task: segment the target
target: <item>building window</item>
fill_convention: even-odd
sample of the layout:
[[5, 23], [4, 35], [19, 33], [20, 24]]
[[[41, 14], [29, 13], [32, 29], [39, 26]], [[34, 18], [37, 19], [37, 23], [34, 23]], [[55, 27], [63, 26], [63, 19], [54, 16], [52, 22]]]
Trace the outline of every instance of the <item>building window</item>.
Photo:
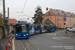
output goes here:
[[48, 17], [47, 17], [48, 19], [50, 18]]
[[44, 18], [47, 19], [47, 17]]
[[51, 15], [50, 18], [51, 20]]

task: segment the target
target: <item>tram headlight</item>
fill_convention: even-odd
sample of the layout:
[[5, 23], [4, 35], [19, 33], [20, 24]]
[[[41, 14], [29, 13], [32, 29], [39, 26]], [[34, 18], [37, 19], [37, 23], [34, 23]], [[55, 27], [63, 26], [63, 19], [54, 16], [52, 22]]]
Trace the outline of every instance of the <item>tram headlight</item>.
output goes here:
[[25, 34], [24, 36], [26, 36]]
[[16, 35], [18, 35], [17, 33]]
[[27, 33], [26, 35], [28, 35]]

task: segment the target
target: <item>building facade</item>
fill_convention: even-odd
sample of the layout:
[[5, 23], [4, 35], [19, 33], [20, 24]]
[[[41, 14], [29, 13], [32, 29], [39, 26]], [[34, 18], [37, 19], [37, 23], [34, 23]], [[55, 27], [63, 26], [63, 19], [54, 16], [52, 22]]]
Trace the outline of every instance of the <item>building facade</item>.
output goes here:
[[[75, 14], [70, 12], [66, 12], [62, 10], [52, 9], [49, 10], [49, 11], [45, 13], [42, 17], [44, 18], [42, 22], [43, 24], [47, 18], [48, 19], [52, 22], [52, 23], [56, 25], [56, 27], [63, 28], [64, 28], [64, 18], [63, 20], [64, 14], [65, 14], [67, 18], [65, 27], [67, 28], [68, 27], [73, 27], [73, 26], [75, 22]], [[50, 22], [50, 24], [51, 24], [51, 23]]]
[[14, 28], [15, 23], [17, 23], [19, 22], [15, 19], [9, 19], [9, 33], [13, 33], [11, 32], [15, 29]]

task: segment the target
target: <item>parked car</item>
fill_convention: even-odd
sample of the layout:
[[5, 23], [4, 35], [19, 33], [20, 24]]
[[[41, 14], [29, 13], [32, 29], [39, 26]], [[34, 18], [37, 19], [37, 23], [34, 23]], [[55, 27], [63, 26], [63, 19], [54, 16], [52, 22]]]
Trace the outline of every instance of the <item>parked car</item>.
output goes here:
[[75, 31], [75, 30], [74, 26], [72, 29], [69, 29], [70, 33], [72, 31]]
[[67, 28], [66, 31], [68, 31], [72, 28]]

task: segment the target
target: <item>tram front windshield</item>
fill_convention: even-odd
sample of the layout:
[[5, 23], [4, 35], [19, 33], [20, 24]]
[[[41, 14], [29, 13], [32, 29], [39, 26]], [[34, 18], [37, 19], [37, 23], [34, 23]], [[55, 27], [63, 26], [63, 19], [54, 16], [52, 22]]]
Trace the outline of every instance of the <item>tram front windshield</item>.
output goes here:
[[16, 33], [24, 33], [28, 32], [28, 25], [16, 25]]

